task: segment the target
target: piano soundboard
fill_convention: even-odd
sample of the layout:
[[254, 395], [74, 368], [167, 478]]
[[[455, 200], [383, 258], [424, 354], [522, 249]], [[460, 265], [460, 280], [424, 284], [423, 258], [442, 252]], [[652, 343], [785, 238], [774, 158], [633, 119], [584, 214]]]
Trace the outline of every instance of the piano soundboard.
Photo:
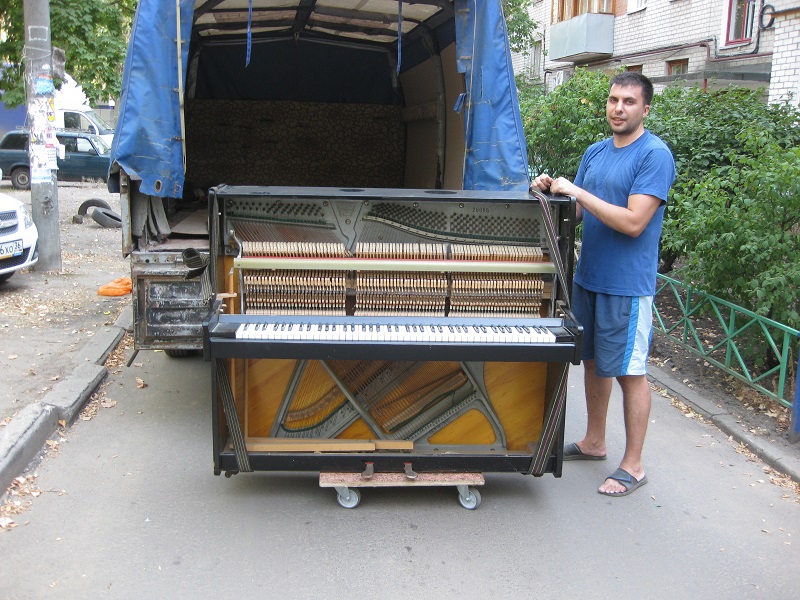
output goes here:
[[248, 470], [340, 470], [401, 472], [413, 462], [415, 472], [506, 471], [560, 475], [564, 396], [568, 363], [579, 363], [581, 328], [572, 318], [565, 290], [570, 289], [574, 256], [575, 203], [567, 197], [542, 203], [527, 194], [471, 191], [244, 187], [221, 186], [212, 190], [210, 274], [218, 297], [204, 329], [205, 358], [215, 362], [213, 389], [215, 473]]

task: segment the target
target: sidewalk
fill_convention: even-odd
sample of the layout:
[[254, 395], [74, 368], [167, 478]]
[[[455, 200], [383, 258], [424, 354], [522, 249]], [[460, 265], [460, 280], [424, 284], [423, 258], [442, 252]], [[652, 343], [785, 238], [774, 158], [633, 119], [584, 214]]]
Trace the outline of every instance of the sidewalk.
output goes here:
[[[100, 185], [82, 184], [59, 184], [59, 203], [64, 267], [61, 273], [18, 273], [0, 287], [0, 367], [4, 372], [4, 390], [0, 395], [0, 495], [37, 455], [60, 426], [59, 420], [70, 425], [107, 373], [103, 363], [132, 325], [130, 297], [104, 298], [97, 295], [97, 287], [118, 277], [129, 276], [128, 261], [121, 255], [120, 229], [104, 229], [88, 218], [81, 224], [72, 223], [72, 218], [81, 202], [90, 198], [104, 198], [117, 212], [119, 200]], [[756, 435], [750, 432], [748, 426], [659, 367], [650, 365], [650, 380], [692, 408], [738, 442], [743, 443], [769, 466], [800, 483], [800, 444], [789, 444], [785, 437]], [[30, 193], [14, 192], [5, 181], [0, 190], [30, 203]]]
[[751, 432], [748, 424], [743, 422], [709, 399], [704, 397], [660, 368], [652, 364], [648, 366], [649, 378], [653, 384], [665, 388], [670, 395], [675, 397], [711, 422], [738, 443], [744, 444], [752, 452], [772, 468], [788, 476], [795, 482], [800, 482], [800, 442], [791, 445], [785, 435], [780, 437], [776, 434], [758, 435]]
[[[104, 361], [131, 325], [130, 295], [119, 298], [98, 296], [98, 287], [119, 277], [129, 276], [129, 262], [122, 256], [120, 230], [101, 227], [90, 218], [84, 218], [83, 223], [73, 223], [81, 203], [91, 198], [100, 198], [109, 203], [114, 211], [119, 211], [119, 196], [108, 193], [103, 184], [59, 183], [58, 192], [59, 217], [62, 254], [62, 269], [59, 273], [18, 272], [0, 286], [0, 367], [3, 373], [3, 384], [0, 388], [0, 495], [45, 445], [45, 440], [53, 434], [61, 421], [69, 424], [106, 375]], [[0, 183], [0, 192], [18, 198], [30, 206], [30, 192], [15, 191], [7, 180]]]

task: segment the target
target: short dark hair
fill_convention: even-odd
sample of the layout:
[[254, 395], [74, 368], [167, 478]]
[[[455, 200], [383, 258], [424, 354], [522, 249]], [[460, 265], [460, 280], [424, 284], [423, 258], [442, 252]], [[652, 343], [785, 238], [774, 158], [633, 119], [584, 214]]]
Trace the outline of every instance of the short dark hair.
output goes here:
[[609, 89], [615, 85], [623, 87], [633, 86], [640, 87], [645, 105], [651, 105], [654, 92], [653, 85], [649, 78], [638, 72], [634, 71], [624, 71], [613, 78], [610, 83]]

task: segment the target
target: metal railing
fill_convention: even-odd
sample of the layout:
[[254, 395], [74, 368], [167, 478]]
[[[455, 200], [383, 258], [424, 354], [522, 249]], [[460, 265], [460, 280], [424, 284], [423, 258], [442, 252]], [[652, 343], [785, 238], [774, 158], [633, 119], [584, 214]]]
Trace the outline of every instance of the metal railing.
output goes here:
[[[793, 437], [797, 438], [798, 414], [800, 410], [800, 393], [797, 389], [797, 373], [800, 369], [800, 361], [794, 372], [794, 382], [791, 381], [792, 370], [795, 366], [792, 355], [797, 353], [800, 331], [754, 313], [717, 297], [704, 293], [659, 273], [654, 308], [656, 326], [681, 347], [695, 354], [756, 390], [793, 410]], [[762, 361], [753, 360], [752, 348], [758, 348]], [[671, 303], [679, 309], [678, 314], [671, 314], [667, 307]], [[795, 390], [794, 401], [790, 400], [792, 384]]]

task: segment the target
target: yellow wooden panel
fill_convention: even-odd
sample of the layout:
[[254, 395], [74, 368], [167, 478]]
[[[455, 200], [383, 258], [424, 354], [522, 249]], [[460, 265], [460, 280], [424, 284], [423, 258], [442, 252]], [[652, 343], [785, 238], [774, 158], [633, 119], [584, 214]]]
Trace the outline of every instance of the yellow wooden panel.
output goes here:
[[316, 430], [346, 404], [347, 400], [342, 392], [319, 361], [308, 361], [298, 381], [282, 424], [287, 431], [306, 432]]
[[252, 359], [246, 361], [247, 369], [246, 436], [268, 436], [295, 366], [296, 360], [290, 359]]
[[489, 421], [480, 411], [472, 409], [468, 411], [451, 423], [446, 426], [429, 438], [430, 443], [435, 444], [492, 444], [497, 440], [494, 431]]
[[492, 404], [505, 432], [508, 450], [527, 450], [528, 443], [539, 441], [545, 409], [545, 388], [548, 363], [526, 363], [494, 362], [484, 364], [484, 381]]

